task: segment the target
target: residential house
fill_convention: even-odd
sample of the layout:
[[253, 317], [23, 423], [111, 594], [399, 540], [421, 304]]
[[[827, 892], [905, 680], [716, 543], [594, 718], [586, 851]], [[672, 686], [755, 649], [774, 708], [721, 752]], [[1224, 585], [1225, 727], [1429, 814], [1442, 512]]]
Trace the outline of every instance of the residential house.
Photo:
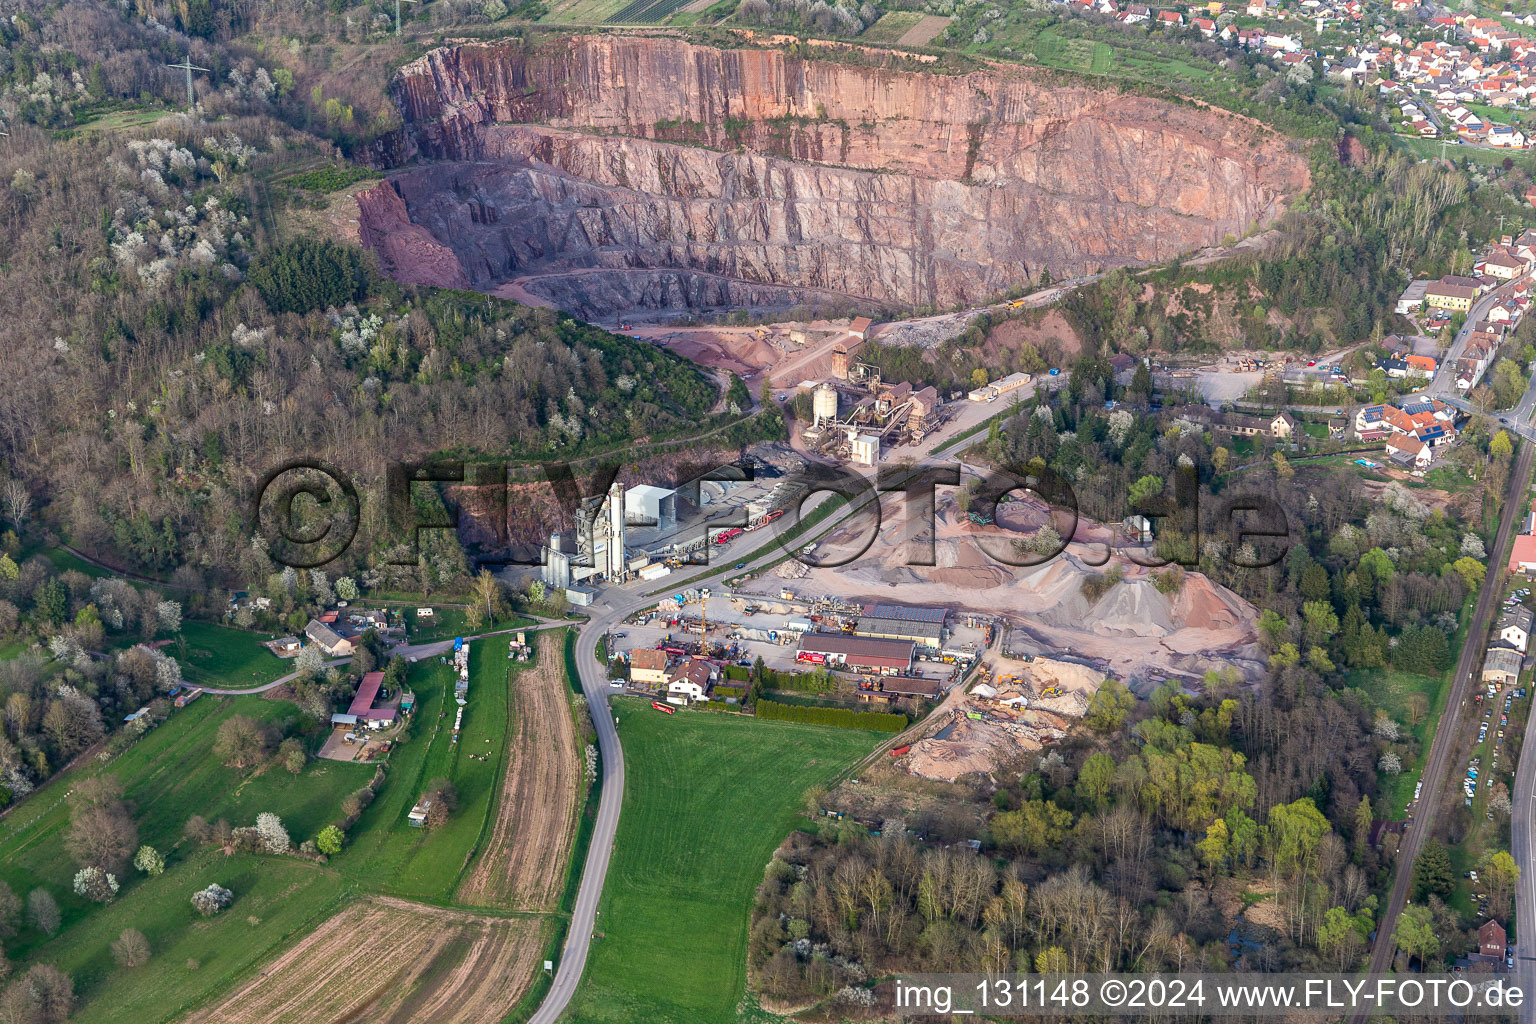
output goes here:
[[1498, 921], [1491, 919], [1478, 928], [1478, 945], [1479, 953], [1486, 956], [1498, 957], [1502, 959], [1506, 957], [1508, 950], [1506, 930]]
[[[1524, 264], [1509, 250], [1502, 247], [1496, 247], [1483, 257], [1474, 268], [1477, 273], [1507, 281], [1519, 276], [1524, 270]], [[1494, 133], [1490, 132], [1490, 144], [1501, 145], [1494, 140]], [[1525, 145], [1522, 137], [1521, 146]]]
[[1430, 307], [1465, 313], [1470, 311], [1472, 305], [1480, 291], [1480, 287], [1445, 283], [1441, 280], [1432, 284], [1426, 290], [1425, 301]]
[[1432, 453], [1429, 446], [1414, 436], [1394, 434], [1386, 441], [1386, 449], [1389, 459], [1401, 465], [1421, 469], [1426, 468], [1432, 460]]
[[688, 660], [679, 664], [668, 677], [667, 688], [667, 700], [671, 703], [687, 704], [707, 699], [710, 690], [712, 675], [709, 663], [699, 660]]
[[1497, 625], [1498, 635], [1500, 640], [1523, 653], [1527, 652], [1529, 636], [1534, 618], [1533, 612], [1522, 605], [1516, 605], [1503, 612]]
[[1287, 411], [1283, 410], [1271, 419], [1269, 429], [1271, 436], [1278, 439], [1291, 439], [1297, 425], [1296, 419]]

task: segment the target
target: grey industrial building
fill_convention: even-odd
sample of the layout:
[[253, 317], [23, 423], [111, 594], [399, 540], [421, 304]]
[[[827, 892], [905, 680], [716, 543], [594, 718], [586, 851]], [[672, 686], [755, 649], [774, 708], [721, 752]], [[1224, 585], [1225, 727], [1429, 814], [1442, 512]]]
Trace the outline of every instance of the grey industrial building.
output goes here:
[[948, 609], [940, 607], [879, 604], [865, 604], [858, 616], [853, 631], [857, 636], [911, 641], [925, 648], [940, 649], [944, 638], [944, 624]]

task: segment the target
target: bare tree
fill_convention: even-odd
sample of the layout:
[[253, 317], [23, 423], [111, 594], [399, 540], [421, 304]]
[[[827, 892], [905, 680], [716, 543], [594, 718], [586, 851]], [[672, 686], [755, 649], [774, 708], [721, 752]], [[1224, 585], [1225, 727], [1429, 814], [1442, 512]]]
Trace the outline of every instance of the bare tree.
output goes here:
[[40, 931], [49, 936], [54, 935], [59, 929], [61, 922], [60, 912], [57, 903], [50, 893], [43, 889], [34, 889], [27, 897], [27, 916], [30, 923]]
[[118, 939], [111, 944], [111, 951], [114, 959], [120, 967], [133, 968], [145, 965], [150, 957], [150, 948], [147, 939], [142, 932], [132, 928], [123, 930]]
[[77, 864], [83, 867], [88, 866], [119, 874], [123, 872], [138, 847], [137, 829], [127, 805], [121, 799], [121, 785], [114, 779], [104, 777], [82, 782], [71, 796], [72, 807], [71, 824], [66, 840], [66, 847]]
[[33, 499], [22, 480], [11, 478], [0, 486], [0, 501], [4, 506], [7, 518], [18, 527], [24, 524], [30, 513]]
[[227, 766], [238, 768], [250, 768], [261, 762], [266, 756], [272, 742], [271, 731], [268, 725], [250, 716], [235, 715], [221, 723], [216, 736], [214, 750]]

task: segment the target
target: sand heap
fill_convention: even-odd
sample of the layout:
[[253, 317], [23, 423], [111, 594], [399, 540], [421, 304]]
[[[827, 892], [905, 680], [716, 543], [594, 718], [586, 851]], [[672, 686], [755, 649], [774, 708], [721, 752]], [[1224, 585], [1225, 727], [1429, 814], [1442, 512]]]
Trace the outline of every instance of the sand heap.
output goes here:
[[1024, 751], [1010, 732], [1003, 727], [961, 718], [954, 724], [945, 739], [928, 738], [918, 741], [905, 759], [905, 767], [912, 774], [938, 781], [953, 782], [966, 775], [978, 773], [990, 775], [1002, 761]]

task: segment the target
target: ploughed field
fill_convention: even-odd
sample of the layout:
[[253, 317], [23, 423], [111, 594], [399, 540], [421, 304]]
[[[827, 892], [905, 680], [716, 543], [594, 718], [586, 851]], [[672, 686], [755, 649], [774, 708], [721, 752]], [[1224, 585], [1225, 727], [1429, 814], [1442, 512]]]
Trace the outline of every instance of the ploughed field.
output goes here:
[[1050, 273], [1059, 279], [1111, 266], [1164, 261], [1271, 220], [1308, 181], [1305, 160], [1289, 141], [1233, 114], [1065, 82], [1017, 67], [941, 75], [893, 54], [885, 67], [808, 60], [772, 49], [721, 50], [670, 38], [561, 36], [537, 43], [470, 43], [440, 48], [402, 68], [391, 87], [405, 126], [380, 142], [375, 157], [402, 170], [360, 197], [360, 236], [400, 280], [484, 290], [597, 318], [628, 310], [681, 311], [723, 306], [763, 308], [837, 296], [884, 308], [973, 304]]
[[[557, 638], [541, 636], [535, 666], [512, 677], [509, 699], [512, 719], [507, 743], [506, 768], [495, 797], [494, 816], [478, 857], [457, 890], [456, 901], [461, 904], [529, 911], [555, 911], [566, 882], [568, 860], [579, 814], [581, 760]], [[494, 639], [487, 656], [497, 649]]]
[[187, 1024], [337, 1024], [365, 1020], [382, 1024], [496, 1024], [503, 1019], [537, 972], [547, 929], [554, 926], [546, 918], [498, 918], [382, 897], [360, 899], [329, 919], [215, 1005], [186, 1018]]

